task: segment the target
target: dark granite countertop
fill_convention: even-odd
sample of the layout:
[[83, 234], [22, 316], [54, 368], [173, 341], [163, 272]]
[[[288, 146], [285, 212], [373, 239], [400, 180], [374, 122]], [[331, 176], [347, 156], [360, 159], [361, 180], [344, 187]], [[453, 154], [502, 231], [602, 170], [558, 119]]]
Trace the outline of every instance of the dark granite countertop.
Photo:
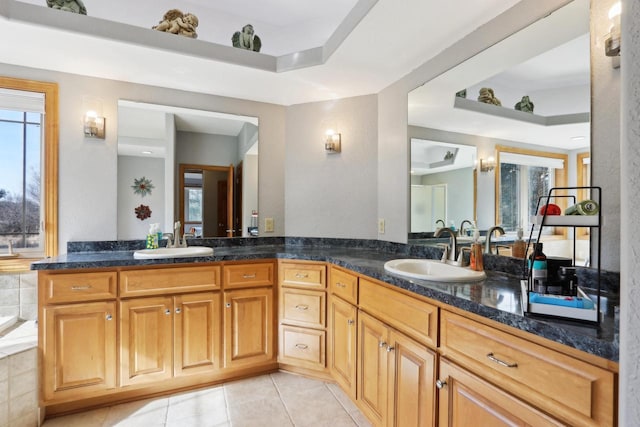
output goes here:
[[87, 245], [71, 246], [68, 254], [32, 263], [32, 270], [78, 269], [154, 265], [172, 265], [190, 263], [274, 258], [319, 261], [332, 263], [395, 286], [501, 323], [618, 363], [619, 351], [618, 333], [614, 323], [614, 306], [620, 305], [617, 294], [606, 291], [601, 294], [601, 301], [604, 317], [599, 325], [581, 323], [568, 320], [543, 318], [523, 313], [521, 301], [520, 277], [517, 273], [521, 260], [514, 263], [511, 257], [485, 256], [485, 267], [490, 268], [484, 281], [473, 283], [444, 283], [405, 278], [385, 272], [383, 265], [386, 261], [399, 258], [438, 258], [441, 249], [372, 241], [357, 241], [342, 239], [319, 239], [277, 238], [241, 242], [238, 246], [220, 243], [219, 239], [205, 239], [194, 243], [215, 248], [213, 256], [206, 257], [139, 260], [133, 258], [133, 251], [138, 248], [120, 244], [89, 246], [103, 250], [87, 251]]

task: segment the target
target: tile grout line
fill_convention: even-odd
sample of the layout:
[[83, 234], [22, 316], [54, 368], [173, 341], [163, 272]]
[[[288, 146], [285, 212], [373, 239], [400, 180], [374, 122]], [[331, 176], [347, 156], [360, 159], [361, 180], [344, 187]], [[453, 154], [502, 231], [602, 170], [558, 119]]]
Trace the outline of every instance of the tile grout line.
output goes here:
[[355, 426], [360, 426], [360, 425], [357, 420], [353, 417], [351, 412], [348, 409], [342, 402], [341, 400], [334, 392], [331, 387], [329, 387], [328, 383], [324, 382], [325, 386], [338, 402], [343, 409], [346, 414], [351, 418]]
[[233, 422], [231, 419], [231, 414], [227, 392], [227, 383], [223, 383], [223, 394], [225, 402], [225, 408], [227, 417], [226, 417], [230, 426], [231, 427], [233, 427]]
[[295, 427], [295, 424], [289, 409], [275, 380], [273, 377], [273, 374], [269, 374], [269, 378], [270, 378], [275, 388], [279, 398], [281, 402], [284, 407], [288, 417], [293, 427]]

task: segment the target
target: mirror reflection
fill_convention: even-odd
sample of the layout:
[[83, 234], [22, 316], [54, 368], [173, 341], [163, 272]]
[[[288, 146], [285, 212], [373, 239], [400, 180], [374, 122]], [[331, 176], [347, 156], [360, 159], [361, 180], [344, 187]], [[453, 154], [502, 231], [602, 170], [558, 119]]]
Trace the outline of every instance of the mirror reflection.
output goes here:
[[[414, 153], [413, 147], [415, 138], [433, 141], [440, 144], [455, 144], [477, 148], [475, 174], [467, 174], [466, 181], [440, 181], [441, 186], [446, 184], [447, 199], [461, 195], [473, 206], [473, 195], [466, 191], [476, 185], [477, 203], [469, 217], [476, 218], [479, 229], [486, 230], [495, 225], [505, 225], [507, 233], [513, 235], [518, 227], [524, 227], [527, 237], [532, 201], [538, 189], [561, 184], [572, 186], [588, 185], [588, 172], [590, 144], [590, 69], [589, 0], [575, 0], [564, 7], [453, 68], [409, 93], [408, 103], [412, 166]], [[444, 212], [435, 205], [424, 205], [423, 210], [445, 216], [449, 227], [451, 211]], [[416, 191], [411, 188], [412, 210], [410, 231], [422, 228], [422, 223], [414, 226], [413, 201]], [[551, 231], [559, 239], [567, 239], [566, 233]], [[460, 218], [454, 218], [454, 225], [459, 228]], [[425, 161], [432, 162], [439, 160], [437, 156]], [[517, 175], [523, 179], [512, 179]], [[412, 175], [411, 184], [416, 182]]]
[[[459, 229], [463, 221], [473, 221], [475, 196], [474, 185], [474, 166], [476, 158], [476, 147], [412, 138], [411, 147], [411, 233], [433, 232], [438, 228], [445, 225], [454, 229]], [[453, 193], [448, 193], [450, 187]]]
[[[173, 232], [175, 220], [182, 222], [180, 233], [191, 233], [196, 237], [235, 237], [257, 235], [258, 190], [258, 118], [231, 114], [120, 100], [118, 104], [118, 239], [139, 239], [146, 234], [150, 223], [159, 223], [162, 232]], [[143, 177], [150, 182], [150, 191], [143, 196], [134, 192], [132, 185]], [[135, 216], [135, 209], [141, 205], [148, 206], [152, 216], [143, 221]]]

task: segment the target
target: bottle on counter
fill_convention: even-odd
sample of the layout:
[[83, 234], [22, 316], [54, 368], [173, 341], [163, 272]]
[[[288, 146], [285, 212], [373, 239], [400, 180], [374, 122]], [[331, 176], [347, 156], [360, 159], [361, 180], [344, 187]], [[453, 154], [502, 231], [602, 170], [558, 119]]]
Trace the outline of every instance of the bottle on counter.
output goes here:
[[483, 247], [479, 240], [479, 231], [476, 226], [474, 229], [474, 241], [471, 245], [470, 256], [470, 268], [475, 271], [484, 271], [483, 260]]
[[524, 259], [526, 254], [527, 247], [526, 243], [523, 239], [523, 231], [522, 227], [518, 227], [517, 232], [517, 238], [514, 242], [512, 248], [512, 256], [518, 258]]
[[543, 251], [543, 244], [539, 242], [534, 244], [534, 250], [529, 259], [529, 267], [531, 271], [531, 278], [533, 285], [533, 289], [535, 292], [545, 294], [547, 287], [548, 272], [547, 265], [547, 258]]

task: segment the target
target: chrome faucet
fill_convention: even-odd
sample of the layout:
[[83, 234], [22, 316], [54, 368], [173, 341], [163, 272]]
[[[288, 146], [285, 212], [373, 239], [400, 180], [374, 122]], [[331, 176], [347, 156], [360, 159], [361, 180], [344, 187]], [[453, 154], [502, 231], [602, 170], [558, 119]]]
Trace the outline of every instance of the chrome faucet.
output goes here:
[[[499, 226], [493, 226], [487, 231], [485, 245], [485, 253], [491, 254], [492, 253], [491, 248], [491, 239], [494, 231], [498, 231], [498, 235], [504, 235], [505, 233], [503, 228]], [[496, 249], [496, 253], [498, 252]]]
[[186, 231], [183, 235], [182, 240], [179, 244], [179, 247], [187, 247], [187, 237], [193, 238], [194, 237], [195, 237], [194, 233], [186, 233]]
[[440, 219], [436, 220], [435, 225], [436, 223], [436, 228], [439, 222], [440, 224], [441, 222], [442, 226], [441, 228], [444, 228], [446, 225], [444, 221], [445, 220]]
[[464, 227], [467, 223], [471, 226], [473, 226], [473, 224], [471, 221], [467, 220], [463, 220], [460, 225], [460, 227], [458, 231], [460, 237], [465, 235], [465, 231]]
[[167, 238], [167, 242], [166, 247], [169, 248], [175, 247], [173, 241], [174, 237], [174, 233], [163, 233], [163, 238], [165, 237]]
[[451, 246], [449, 252], [448, 261], [456, 262], [457, 245], [457, 241], [456, 234], [454, 231], [447, 227], [437, 229], [433, 237], [439, 238], [443, 233], [448, 233], [450, 236], [450, 244]]

